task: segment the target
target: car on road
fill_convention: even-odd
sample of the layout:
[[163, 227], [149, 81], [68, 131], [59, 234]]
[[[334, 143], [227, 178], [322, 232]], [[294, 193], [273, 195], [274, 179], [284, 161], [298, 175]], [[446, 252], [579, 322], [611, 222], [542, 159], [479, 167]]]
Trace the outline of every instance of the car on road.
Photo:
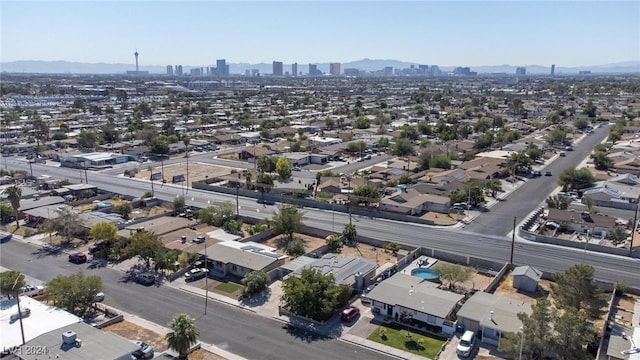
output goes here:
[[456, 348], [456, 355], [463, 357], [469, 357], [472, 353], [474, 349], [475, 345], [475, 332], [467, 330], [461, 337], [459, 342]]
[[350, 322], [354, 320], [360, 313], [360, 311], [357, 307], [353, 306], [348, 307], [342, 311], [341, 316], [341, 320], [344, 322]]
[[271, 200], [263, 199], [259, 199], [258, 198], [257, 203], [265, 205], [275, 205], [275, 202]]
[[142, 272], [144, 273], [138, 273], [135, 277], [136, 282], [140, 283], [139, 284], [147, 286], [155, 284], [155, 277], [153, 274], [146, 272]]
[[552, 176], [552, 173], [550, 171], [546, 171], [544, 175], [547, 176]]
[[68, 255], [68, 261], [73, 263], [78, 264], [86, 263], [87, 261], [87, 255], [82, 252], [76, 252], [78, 253], [73, 253]]
[[105, 297], [105, 294], [102, 292], [98, 292], [94, 297], [94, 302], [100, 302], [104, 301]]
[[39, 286], [31, 285], [26, 285], [21, 288], [21, 296], [29, 296], [31, 297], [43, 294], [44, 292], [44, 286], [37, 285]]
[[131, 359], [133, 360], [144, 359], [150, 359], [154, 357], [154, 348], [146, 343], [142, 341], [136, 340], [132, 340], [130, 341], [140, 347], [139, 349], [135, 351], [131, 354]]
[[533, 176], [534, 177], [538, 177], [542, 176], [542, 175], [541, 171], [537, 170], [535, 170], [535, 172], [534, 170], [532, 174]]
[[192, 269], [185, 273], [185, 280], [188, 281], [193, 281], [206, 277], [208, 273], [208, 269], [204, 268], [196, 268]]

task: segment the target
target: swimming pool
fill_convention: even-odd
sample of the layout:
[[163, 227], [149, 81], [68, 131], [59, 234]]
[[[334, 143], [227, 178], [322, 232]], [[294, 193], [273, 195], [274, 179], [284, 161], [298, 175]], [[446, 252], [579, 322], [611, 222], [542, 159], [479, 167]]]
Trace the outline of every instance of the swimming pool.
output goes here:
[[437, 280], [439, 279], [439, 275], [432, 270], [431, 270], [427, 268], [416, 268], [411, 271], [411, 275], [422, 278], [426, 280]]

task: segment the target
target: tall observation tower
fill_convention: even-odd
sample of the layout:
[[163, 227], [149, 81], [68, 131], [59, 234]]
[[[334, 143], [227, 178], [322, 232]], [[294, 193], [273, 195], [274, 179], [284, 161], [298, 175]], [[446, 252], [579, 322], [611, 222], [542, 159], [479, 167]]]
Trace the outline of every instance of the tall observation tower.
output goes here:
[[139, 53], [137, 52], [137, 48], [134, 54], [135, 56], [136, 66], [136, 70], [135, 70], [137, 74], [139, 72], [138, 57]]

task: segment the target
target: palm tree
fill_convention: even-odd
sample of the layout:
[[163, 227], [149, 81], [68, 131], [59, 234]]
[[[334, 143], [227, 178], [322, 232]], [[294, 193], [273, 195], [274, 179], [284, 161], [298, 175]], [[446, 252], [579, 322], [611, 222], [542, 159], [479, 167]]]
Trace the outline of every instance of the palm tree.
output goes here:
[[498, 192], [502, 191], [502, 185], [500, 181], [501, 180], [493, 179], [489, 179], [487, 180], [486, 180], [484, 185], [486, 189], [490, 191], [491, 195], [491, 197], [495, 198], [497, 193]]
[[16, 214], [16, 225], [18, 229], [19, 227], [19, 215], [18, 210], [20, 207], [20, 201], [22, 194], [22, 192], [21, 188], [16, 185], [12, 185], [6, 189], [7, 195], [8, 200], [9, 199], [10, 203]]
[[195, 325], [195, 319], [186, 314], [176, 314], [168, 324], [171, 327], [172, 331], [166, 334], [165, 338], [170, 348], [178, 353], [180, 359], [187, 359], [190, 347], [196, 342], [199, 334], [199, 331]]

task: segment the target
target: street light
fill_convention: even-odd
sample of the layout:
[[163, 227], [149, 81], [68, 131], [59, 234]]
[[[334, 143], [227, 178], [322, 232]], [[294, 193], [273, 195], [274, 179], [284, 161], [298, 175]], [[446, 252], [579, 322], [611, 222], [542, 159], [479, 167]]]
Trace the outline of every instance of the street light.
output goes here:
[[522, 360], [523, 347], [524, 341], [524, 323], [519, 329], [521, 333], [520, 349], [519, 354], [519, 360]]

